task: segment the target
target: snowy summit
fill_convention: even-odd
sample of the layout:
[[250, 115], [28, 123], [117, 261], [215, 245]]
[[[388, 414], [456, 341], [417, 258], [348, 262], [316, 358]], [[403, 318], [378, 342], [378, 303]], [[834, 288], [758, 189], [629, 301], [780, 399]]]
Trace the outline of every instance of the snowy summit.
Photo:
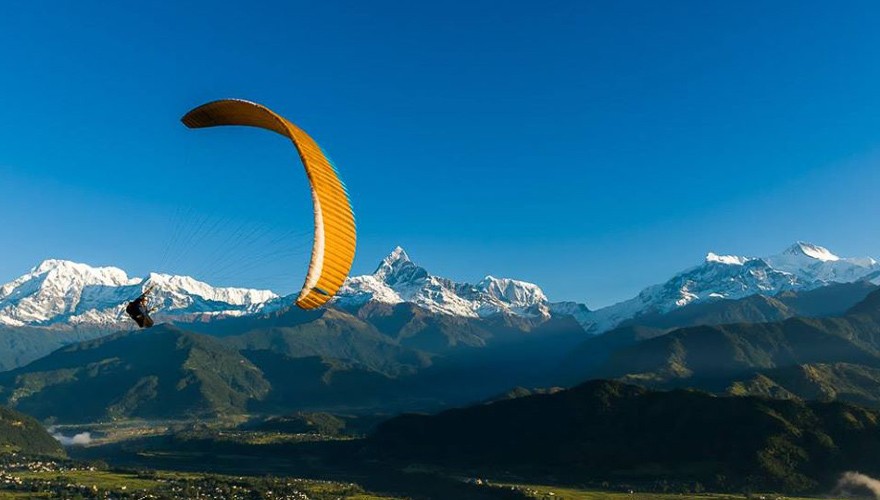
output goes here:
[[[541, 320], [557, 315], [571, 315], [591, 333], [600, 333], [641, 315], [666, 312], [695, 303], [723, 299], [737, 299], [756, 294], [771, 296], [790, 290], [810, 290], [832, 283], [846, 283], [864, 280], [880, 284], [880, 264], [872, 258], [843, 258], [820, 246], [799, 241], [778, 254], [765, 257], [750, 257], [709, 253], [701, 264], [678, 273], [665, 282], [645, 288], [636, 297], [595, 311], [575, 302], [551, 303], [538, 285], [513, 279], [488, 276], [473, 284], [436, 276], [414, 263], [403, 248], [397, 247], [381, 261], [373, 274], [349, 277], [332, 303], [343, 308], [359, 307], [369, 302], [392, 304], [411, 303], [438, 314], [475, 318], [505, 315]], [[112, 267], [97, 267], [61, 260], [47, 260], [19, 278], [0, 287], [0, 326], [45, 326], [66, 325], [117, 328], [124, 323], [123, 307], [149, 285], [155, 285], [154, 301], [162, 307], [155, 316], [157, 321], [193, 321], [268, 312], [293, 302], [266, 290], [214, 287], [189, 277], [154, 273], [145, 278], [130, 278], [123, 270]]]
[[756, 294], [771, 296], [790, 290], [806, 290], [818, 288], [831, 283], [847, 283], [863, 280], [868, 280], [880, 283], [880, 265], [872, 258], [841, 258], [824, 247], [804, 242], [796, 242], [781, 253], [767, 257], [749, 257], [709, 253], [702, 265], [678, 273], [666, 282], [646, 288], [636, 297], [605, 308], [600, 309], [579, 318], [584, 326], [597, 333], [610, 329], [629, 319], [648, 313], [663, 313], [693, 303], [721, 299], [737, 299]]
[[48, 326], [61, 324], [97, 326], [111, 328], [124, 324], [123, 310], [126, 303], [139, 296], [147, 286], [154, 285], [153, 302], [162, 306], [157, 318], [188, 320], [205, 315], [218, 316], [233, 316], [257, 312], [266, 302], [278, 297], [272, 291], [235, 288], [216, 288], [188, 277], [152, 274], [146, 279], [128, 277], [123, 270], [113, 267], [96, 267], [64, 260], [46, 260], [24, 275], [0, 287], [0, 326]]
[[799, 257], [805, 257], [825, 262], [842, 260], [825, 248], [820, 246], [799, 241], [784, 251], [782, 255], [789, 255]]
[[337, 294], [336, 303], [344, 307], [358, 306], [370, 301], [393, 304], [405, 302], [413, 303], [436, 313], [466, 317], [485, 317], [501, 314], [508, 314], [532, 318], [549, 318], [549, 304], [543, 292], [537, 285], [517, 280], [487, 276], [475, 284], [459, 283], [449, 279], [432, 275], [425, 269], [415, 264], [399, 245], [379, 265], [373, 274], [349, 278]]

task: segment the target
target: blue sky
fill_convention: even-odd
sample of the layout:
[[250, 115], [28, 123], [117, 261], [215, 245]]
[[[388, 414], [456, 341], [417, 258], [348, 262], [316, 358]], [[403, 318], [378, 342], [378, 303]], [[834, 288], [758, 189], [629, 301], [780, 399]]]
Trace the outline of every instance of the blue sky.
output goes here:
[[[288, 143], [270, 133], [243, 129], [189, 131], [177, 121], [188, 108], [221, 97], [243, 97], [267, 104], [304, 128], [333, 156], [353, 196], [360, 236], [354, 273], [368, 272], [397, 244], [434, 273], [474, 281], [487, 274], [537, 281], [553, 300], [580, 300], [593, 307], [613, 303], [700, 261], [707, 251], [756, 255], [775, 253], [798, 239], [822, 244], [843, 255], [880, 255], [877, 194], [880, 187], [880, 4], [873, 2], [626, 2], [333, 2], [156, 2], [157, 8], [131, 2], [12, 2], [0, 18], [0, 214], [0, 281], [6, 282], [49, 256], [122, 267], [136, 275], [153, 270], [189, 274], [216, 284], [271, 287], [285, 293], [298, 289], [307, 263], [311, 212], [305, 177]], [[242, 235], [258, 235], [257, 241], [237, 243]]]

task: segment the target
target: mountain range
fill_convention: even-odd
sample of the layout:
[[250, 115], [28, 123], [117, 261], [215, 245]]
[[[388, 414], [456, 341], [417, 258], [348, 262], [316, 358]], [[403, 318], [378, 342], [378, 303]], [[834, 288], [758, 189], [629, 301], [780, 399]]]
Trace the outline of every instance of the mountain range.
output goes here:
[[[799, 242], [778, 255], [762, 258], [708, 255], [704, 262], [622, 303], [592, 311], [581, 303], [552, 303], [537, 284], [488, 276], [472, 285], [432, 275], [398, 247], [371, 274], [349, 278], [331, 307], [308, 312], [289, 306], [290, 298], [259, 290], [215, 288], [190, 278], [157, 274], [135, 279], [116, 268], [96, 268], [64, 261], [47, 261], [0, 290], [0, 403], [48, 422], [76, 424], [122, 419], [169, 419], [253, 415], [261, 418], [329, 412], [370, 418], [407, 411], [435, 411], [472, 404], [432, 416], [400, 416], [385, 423], [364, 443], [365, 453], [380, 460], [493, 474], [509, 472], [539, 481], [549, 477], [574, 484], [601, 480], [636, 481], [664, 491], [670, 481], [707, 484], [719, 490], [769, 487], [792, 491], [814, 491], [833, 480], [842, 453], [853, 468], [877, 458], [860, 444], [878, 442], [877, 412], [880, 407], [880, 272], [874, 259], [840, 258], [822, 247]], [[164, 324], [140, 331], [117, 319], [121, 305], [154, 284]], [[327, 422], [338, 427], [340, 419], [327, 415]]]
[[678, 273], [664, 283], [648, 287], [633, 298], [605, 308], [591, 310], [584, 304], [573, 302], [551, 302], [539, 286], [526, 282], [489, 276], [474, 284], [460, 283], [430, 274], [426, 269], [414, 264], [400, 246], [384, 260], [373, 274], [351, 278], [340, 292], [336, 304], [342, 307], [359, 306], [368, 302], [394, 304], [408, 302], [433, 312], [462, 317], [488, 317], [501, 314], [540, 319], [563, 315], [574, 316], [589, 333], [601, 333], [629, 321], [667, 313], [689, 305], [741, 298], [756, 295], [771, 297], [789, 292], [808, 291], [834, 284], [860, 282], [880, 282], [880, 264], [872, 258], [840, 258], [823, 247], [798, 241], [779, 254], [763, 258], [742, 257], [709, 253], [702, 264]]
[[[398, 247], [381, 262], [374, 273], [349, 278], [338, 294], [333, 306], [348, 310], [357, 309], [368, 303], [393, 304], [409, 303], [436, 314], [465, 318], [484, 318], [502, 315], [541, 321], [553, 316], [572, 315], [591, 333], [602, 333], [634, 318], [665, 313], [691, 304], [741, 298], [758, 294], [772, 297], [781, 293], [816, 289], [833, 283], [880, 282], [880, 265], [872, 258], [840, 258], [825, 248], [799, 241], [780, 254], [763, 258], [742, 257], [709, 253], [702, 264], [676, 274], [664, 283], [645, 288], [634, 298], [593, 311], [583, 304], [572, 302], [551, 302], [538, 285], [513, 279], [487, 276], [475, 284], [465, 283], [434, 275], [412, 261], [404, 250]], [[21, 277], [0, 287], [0, 325], [12, 327], [25, 326], [117, 329], [127, 324], [123, 311], [124, 303], [137, 297], [146, 286], [154, 286], [155, 302], [160, 308], [155, 317], [158, 321], [187, 322], [208, 322], [218, 318], [269, 313], [292, 303], [292, 297], [280, 297], [271, 291], [240, 288], [217, 288], [189, 277], [152, 273], [145, 278], [131, 278], [122, 270], [111, 267], [96, 267], [60, 260], [47, 260]]]
[[137, 297], [148, 287], [154, 286], [153, 303], [161, 307], [156, 319], [191, 320], [206, 316], [230, 316], [257, 313], [279, 297], [271, 291], [236, 288], [216, 288], [188, 277], [151, 273], [147, 278], [130, 278], [123, 270], [112, 267], [95, 267], [63, 260], [47, 260], [20, 277], [0, 287], [0, 325], [9, 327], [30, 326], [82, 327], [112, 329], [129, 322], [123, 318], [125, 305]]
[[631, 319], [653, 314], [666, 313], [690, 304], [710, 302], [725, 299], [738, 299], [754, 295], [760, 295], [772, 297], [786, 292], [812, 290], [834, 283], [850, 283], [858, 281], [868, 281], [875, 284], [880, 283], [880, 264], [872, 258], [840, 258], [825, 248], [804, 242], [797, 242], [779, 254], [763, 258], [708, 254], [702, 264], [678, 273], [664, 283], [648, 287], [633, 298], [579, 317], [582, 323], [596, 333], [606, 331]]
[[[804, 315], [804, 311], [781, 305], [788, 293], [792, 300], [813, 300], [799, 294], [848, 283], [861, 284], [852, 291], [854, 299], [862, 298], [879, 279], [880, 264], [870, 258], [841, 258], [819, 246], [798, 242], [780, 254], [763, 259], [709, 254], [702, 265], [680, 272], [664, 283], [648, 287], [632, 299], [594, 311], [577, 302], [551, 302], [539, 286], [519, 280], [487, 276], [473, 285], [434, 275], [415, 264], [400, 246], [380, 262], [375, 273], [348, 278], [331, 307], [370, 321], [380, 330], [392, 329], [399, 344], [436, 353], [453, 346], [482, 346], [508, 324], [515, 331], [526, 331], [553, 318], [574, 317], [586, 333], [597, 334], [622, 326], [635, 325], [665, 328], [701, 323], [720, 324], [726, 320], [761, 321]], [[214, 334], [229, 327], [228, 318], [253, 318], [258, 322], [290, 307], [293, 297], [280, 297], [271, 291], [240, 288], [217, 288], [189, 277], [155, 273], [142, 278], [129, 277], [123, 270], [111, 267], [95, 267], [63, 260], [47, 260], [18, 278], [0, 287], [0, 343], [5, 347], [0, 355], [0, 369], [15, 368], [68, 344], [135, 327], [124, 314], [123, 306], [149, 286], [154, 286], [155, 320]], [[765, 297], [750, 304], [725, 302], [750, 297]], [[847, 298], [842, 301], [848, 307], [858, 301]], [[846, 295], [834, 292], [826, 295], [839, 298]]]
[[[569, 315], [533, 323], [516, 317], [463, 318], [433, 313], [411, 303], [386, 304], [367, 302], [356, 310], [328, 309], [307, 312], [292, 308], [265, 315], [232, 317], [187, 325], [202, 334], [168, 325], [119, 333], [65, 347], [20, 368], [0, 374], [0, 401], [38, 417], [67, 423], [134, 417], [149, 418], [302, 411], [372, 411], [431, 410], [489, 399], [515, 386], [536, 387], [565, 386], [588, 379], [612, 378], [660, 389], [691, 387], [724, 395], [756, 395], [788, 399], [842, 400], [880, 408], [880, 343], [874, 332], [880, 331], [880, 293], [874, 285], [863, 282], [835, 285], [776, 298], [756, 296], [689, 305], [651, 320], [666, 326], [624, 326], [598, 336], [591, 336]], [[809, 319], [807, 312], [824, 316]]]
[[[743, 321], [708, 323], [683, 323], [674, 328], [656, 328], [637, 325], [621, 327], [587, 340], [572, 350], [561, 364], [562, 379], [570, 383], [593, 378], [611, 378], [652, 388], [693, 388], [721, 395], [755, 395], [774, 398], [831, 401], [838, 400], [880, 409], [880, 290], [874, 289], [844, 312], [818, 316], [794, 315], [763, 321]], [[724, 303], [727, 312], [753, 311], [754, 302], [763, 301], [766, 308], [762, 313], [783, 311], [775, 299], [753, 296]], [[828, 299], [830, 291], [850, 300], [865, 292], [867, 285], [855, 283], [824, 288], [798, 294], [802, 298], [812, 294]], [[812, 300], [802, 300], [794, 304], [811, 304]], [[796, 292], [792, 292], [786, 299], [792, 299]]]
[[461, 283], [449, 279], [431, 275], [426, 269], [415, 264], [401, 247], [397, 247], [390, 255], [383, 260], [373, 274], [350, 278], [337, 295], [336, 305], [345, 308], [359, 306], [371, 301], [389, 304], [412, 303], [432, 312], [461, 317], [487, 317], [504, 314], [533, 318], [548, 318], [550, 314], [550, 304], [544, 293], [537, 285], [517, 280], [487, 276], [475, 284]]
[[423, 410], [476, 401], [518, 385], [543, 384], [555, 362], [587, 335], [573, 318], [552, 318], [539, 324], [507, 318], [461, 318], [435, 314], [411, 304], [388, 305], [368, 303], [355, 312], [332, 308], [306, 312], [293, 307], [264, 315], [235, 317], [188, 324], [185, 329], [164, 323], [147, 330], [125, 331], [65, 346], [39, 359], [0, 374], [0, 401], [41, 418], [61, 422], [83, 422], [132, 417], [167, 418], [332, 409], [382, 411]]

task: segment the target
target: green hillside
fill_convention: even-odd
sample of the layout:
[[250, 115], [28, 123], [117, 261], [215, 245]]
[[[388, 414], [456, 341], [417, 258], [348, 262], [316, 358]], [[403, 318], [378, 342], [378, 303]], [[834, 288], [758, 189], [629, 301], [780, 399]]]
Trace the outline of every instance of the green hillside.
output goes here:
[[33, 418], [29, 416], [8, 408], [0, 407], [0, 452], [17, 452], [29, 455], [44, 455], [60, 457], [65, 456], [65, 452], [59, 442], [51, 436], [41, 424]]
[[0, 395], [5, 403], [42, 419], [52, 418], [67, 422], [90, 421], [112, 418], [131, 417], [151, 418], [190, 415], [212, 415], [230, 412], [244, 412], [250, 400], [264, 398], [270, 388], [260, 370], [244, 357], [214, 338], [186, 332], [167, 326], [160, 326], [150, 329], [116, 334], [63, 348], [22, 368], [0, 374]]

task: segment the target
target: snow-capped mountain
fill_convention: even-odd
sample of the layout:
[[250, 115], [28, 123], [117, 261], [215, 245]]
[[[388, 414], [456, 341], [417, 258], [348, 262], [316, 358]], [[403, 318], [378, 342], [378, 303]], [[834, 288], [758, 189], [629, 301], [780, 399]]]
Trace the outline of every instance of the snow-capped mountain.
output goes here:
[[390, 255], [383, 260], [373, 274], [349, 278], [339, 291], [335, 300], [336, 304], [343, 307], [354, 307], [373, 301], [393, 304], [405, 302], [413, 303], [436, 313], [466, 317], [487, 317], [503, 313], [530, 318], [547, 318], [550, 314], [550, 305], [544, 293], [537, 285], [517, 280], [487, 276], [475, 284], [461, 283], [429, 274], [427, 270], [413, 263], [401, 247], [397, 247]]
[[[159, 308], [153, 316], [156, 321], [207, 321], [216, 318], [270, 312], [294, 301], [292, 297], [282, 298], [270, 291], [239, 288], [217, 288], [189, 277], [153, 273], [145, 278], [131, 278], [123, 270], [112, 267], [97, 267], [61, 260], [47, 260], [20, 278], [0, 287], [0, 326], [54, 326], [65, 325], [98, 327], [111, 329], [130, 324], [123, 307], [152, 285], [151, 304]], [[476, 284], [459, 283], [432, 275], [412, 262], [402, 248], [398, 247], [381, 262], [374, 274], [349, 278], [334, 301], [340, 306], [358, 306], [371, 300], [387, 303], [411, 302], [431, 311], [449, 315], [469, 317], [487, 317], [502, 313], [545, 320], [550, 315], [548, 299], [537, 285], [515, 280], [487, 276]]]
[[772, 296], [785, 291], [814, 289], [834, 282], [845, 283], [860, 280], [880, 280], [880, 264], [871, 258], [840, 258], [823, 247], [798, 241], [780, 254], [762, 258], [715, 254], [710, 252], [701, 265], [680, 272], [664, 283], [647, 287], [634, 298], [592, 312], [583, 304], [572, 302], [551, 303], [537, 285], [525, 282], [488, 276], [476, 284], [459, 283], [433, 275], [411, 261], [404, 250], [399, 247], [383, 260], [373, 274], [350, 278], [339, 292], [336, 302], [342, 306], [356, 306], [372, 301], [391, 303], [409, 302], [438, 313], [469, 317], [486, 317], [502, 313], [534, 318], [546, 318], [552, 315], [571, 315], [592, 333], [600, 333], [615, 327], [624, 321], [646, 314], [667, 312], [692, 303], [720, 299], [737, 299], [756, 294]]
[[203, 316], [232, 316], [257, 312], [278, 295], [269, 291], [234, 288], [216, 288], [188, 277], [152, 273], [145, 279], [128, 277], [123, 270], [112, 267], [95, 267], [63, 260], [47, 260], [19, 278], [0, 287], [0, 326], [46, 326], [62, 324], [98, 326], [112, 328], [125, 323], [123, 310], [127, 302], [137, 297], [146, 287], [153, 285], [152, 303], [162, 307], [156, 315], [156, 320], [169, 319], [191, 320]]
[[790, 290], [810, 290], [832, 283], [846, 283], [861, 280], [880, 281], [880, 264], [872, 258], [840, 258], [825, 248], [804, 242], [797, 242], [782, 253], [764, 258], [746, 257], [709, 253], [702, 264], [677, 274], [665, 283], [648, 287], [632, 299], [584, 315], [576, 316], [582, 324], [597, 333], [614, 327], [624, 321], [648, 313], [663, 313], [692, 303], [717, 299], [737, 299], [756, 294], [771, 296]]
[[801, 283], [820, 285], [832, 282], [851, 282], [866, 278], [875, 279], [880, 271], [880, 266], [877, 261], [870, 257], [860, 258], [842, 258], [835, 255], [825, 248], [804, 242], [797, 242], [780, 254], [764, 259], [775, 269], [796, 275]]
[[[667, 312], [692, 303], [721, 299], [737, 299], [756, 294], [771, 296], [789, 290], [809, 290], [830, 284], [869, 280], [880, 285], [880, 263], [871, 258], [841, 258], [821, 246], [798, 242], [779, 254], [762, 258], [709, 253], [702, 264], [679, 273], [664, 283], [645, 288], [636, 297], [592, 312], [583, 304], [572, 302], [551, 303], [538, 285], [517, 280], [487, 276], [475, 284], [463, 283], [433, 275], [413, 262], [402, 248], [398, 247], [381, 262], [373, 274], [348, 278], [333, 303], [344, 308], [355, 308], [372, 301], [389, 304], [412, 303], [435, 313], [472, 318], [484, 318], [502, 314], [517, 316], [542, 321], [553, 315], [571, 315], [593, 334], [606, 331], [627, 320], [646, 314]], [[282, 298], [270, 291], [239, 288], [216, 288], [192, 278], [153, 273], [146, 278], [130, 278], [120, 269], [109, 267], [96, 268], [63, 260], [47, 260], [21, 277], [0, 287], [0, 326], [26, 326], [84, 325], [111, 328], [128, 323], [123, 312], [124, 305], [149, 285], [155, 285], [153, 300], [161, 308], [154, 316], [157, 321], [205, 321], [216, 318], [270, 312], [294, 301], [292, 297]]]

